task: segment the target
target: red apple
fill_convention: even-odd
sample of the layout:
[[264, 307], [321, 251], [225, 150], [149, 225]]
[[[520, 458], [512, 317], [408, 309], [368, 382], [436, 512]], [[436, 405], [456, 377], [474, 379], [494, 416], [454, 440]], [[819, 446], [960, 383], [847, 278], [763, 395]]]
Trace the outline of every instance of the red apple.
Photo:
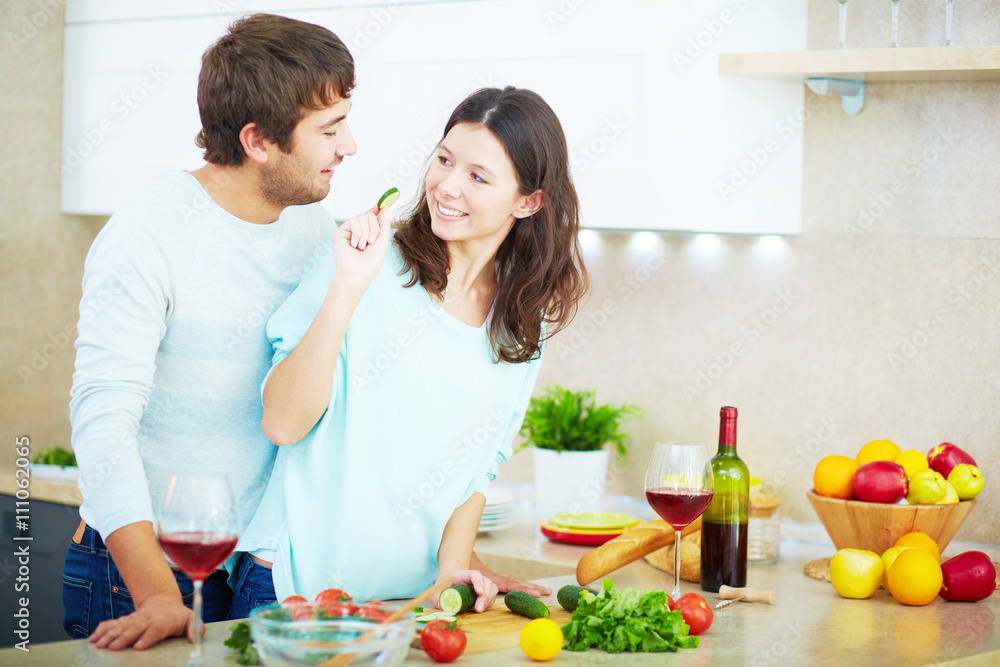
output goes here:
[[930, 450], [927, 455], [928, 462], [931, 469], [941, 474], [946, 479], [954, 467], [959, 464], [969, 464], [977, 467], [976, 462], [970, 455], [960, 448], [953, 444], [944, 442]]
[[979, 551], [968, 551], [947, 560], [941, 564], [941, 568], [943, 576], [943, 584], [939, 594], [943, 599], [953, 601], [978, 601], [989, 597], [996, 588], [996, 570], [989, 556]]
[[907, 495], [907, 477], [904, 467], [891, 461], [877, 460], [860, 466], [854, 474], [853, 482], [856, 498], [863, 501], [885, 503], [895, 503]]

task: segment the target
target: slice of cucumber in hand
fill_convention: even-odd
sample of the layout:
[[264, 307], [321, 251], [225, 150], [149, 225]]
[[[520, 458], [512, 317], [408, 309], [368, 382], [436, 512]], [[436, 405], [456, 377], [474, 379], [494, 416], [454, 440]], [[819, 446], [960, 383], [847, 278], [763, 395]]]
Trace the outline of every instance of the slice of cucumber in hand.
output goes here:
[[397, 201], [400, 195], [399, 191], [396, 187], [392, 187], [383, 194], [378, 200], [377, 207], [380, 210], [387, 208]]

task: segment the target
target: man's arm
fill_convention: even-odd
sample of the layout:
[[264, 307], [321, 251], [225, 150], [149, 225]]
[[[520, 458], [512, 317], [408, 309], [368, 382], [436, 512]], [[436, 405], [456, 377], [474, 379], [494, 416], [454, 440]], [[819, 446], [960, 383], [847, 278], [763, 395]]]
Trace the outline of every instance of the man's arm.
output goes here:
[[84, 500], [80, 515], [101, 534], [138, 609], [135, 614], [101, 623], [92, 634], [91, 640], [118, 650], [138, 642], [137, 648], [147, 648], [166, 636], [184, 634], [191, 612], [184, 605], [172, 573], [158, 545], [152, 527], [153, 511], [143, 463], [136, 444], [139, 424], [153, 388], [156, 355], [165, 333], [169, 306], [168, 270], [162, 253], [140, 233], [128, 232], [128, 226], [111, 220], [99, 236], [88, 255], [84, 276], [78, 331], [76, 365], [70, 403], [71, 441], [81, 469], [79, 486]]
[[186, 633], [191, 637], [193, 614], [184, 604], [173, 573], [163, 555], [150, 522], [143, 521], [119, 528], [105, 539], [105, 543], [135, 603], [136, 611], [119, 619], [106, 620], [99, 624], [88, 640], [99, 647], [116, 650], [130, 647], [141, 650], [152, 646], [165, 638]]

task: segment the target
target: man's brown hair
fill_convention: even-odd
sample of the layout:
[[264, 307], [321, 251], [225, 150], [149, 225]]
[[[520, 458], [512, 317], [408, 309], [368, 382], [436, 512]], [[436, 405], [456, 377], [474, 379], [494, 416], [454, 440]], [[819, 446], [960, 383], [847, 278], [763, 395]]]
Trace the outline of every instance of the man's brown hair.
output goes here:
[[198, 103], [202, 126], [195, 143], [205, 150], [205, 161], [222, 165], [241, 165], [246, 155], [239, 138], [242, 128], [252, 121], [263, 137], [276, 143], [282, 151], [290, 153], [293, 129], [309, 111], [323, 108], [349, 96], [355, 85], [354, 61], [346, 46], [334, 33], [323, 27], [271, 14], [254, 14], [234, 22], [227, 33], [204, 53], [198, 86]]

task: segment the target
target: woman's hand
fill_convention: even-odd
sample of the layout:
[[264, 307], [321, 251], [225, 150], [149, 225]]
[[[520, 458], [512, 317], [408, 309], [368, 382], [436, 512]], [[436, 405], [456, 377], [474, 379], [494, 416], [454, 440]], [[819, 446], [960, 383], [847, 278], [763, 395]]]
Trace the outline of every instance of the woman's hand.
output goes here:
[[342, 279], [349, 280], [366, 287], [378, 272], [381, 266], [388, 248], [390, 233], [390, 225], [387, 211], [374, 207], [342, 223], [333, 235], [334, 258], [336, 265], [336, 276]]
[[[469, 584], [478, 596], [473, 609], [477, 614], [486, 611], [495, 601], [498, 591], [497, 585], [477, 570], [459, 570], [451, 573], [452, 585], [461, 584]], [[428, 599], [437, 608], [440, 593], [436, 593]]]
[[493, 572], [482, 563], [478, 558], [475, 553], [472, 554], [471, 565], [472, 569], [481, 572], [483, 576], [491, 580], [497, 585], [499, 592], [506, 593], [518, 591], [527, 593], [537, 598], [544, 596], [551, 595], [552, 590], [546, 587], [535, 584], [515, 578], [505, 574], [498, 574]]

